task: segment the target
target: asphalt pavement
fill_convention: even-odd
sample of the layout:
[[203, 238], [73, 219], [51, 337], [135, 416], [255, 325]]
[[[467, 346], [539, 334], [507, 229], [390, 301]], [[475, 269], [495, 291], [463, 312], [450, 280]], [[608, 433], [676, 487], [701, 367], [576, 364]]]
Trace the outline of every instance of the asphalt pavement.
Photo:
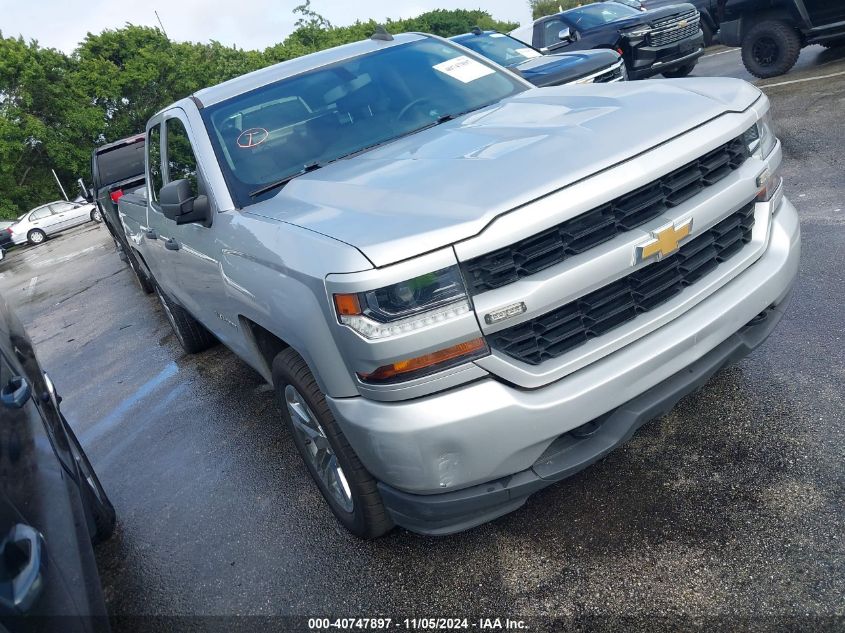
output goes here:
[[[783, 144], [786, 191], [802, 215], [803, 251], [799, 283], [787, 314], [771, 338], [751, 356], [721, 372], [667, 415], [645, 425], [627, 445], [579, 474], [532, 497], [522, 509], [485, 526], [447, 538], [426, 538], [399, 529], [374, 542], [362, 542], [340, 529], [310, 479], [280, 419], [271, 392], [258, 375], [222, 346], [192, 357], [182, 352], [156, 299], [141, 292], [128, 268], [117, 259], [104, 227], [89, 224], [37, 247], [12, 251], [0, 265], [0, 291], [19, 312], [64, 400], [62, 406], [118, 510], [117, 534], [96, 550], [107, 600], [117, 630], [205, 629], [217, 620], [134, 620], [123, 615], [255, 615], [528, 618], [535, 630], [549, 627], [553, 616], [561, 628], [645, 626], [762, 629], [836, 629], [845, 626], [845, 369], [843, 301], [845, 294], [845, 171], [840, 153], [845, 144], [845, 53], [810, 47], [790, 75], [763, 82]], [[715, 48], [701, 62], [694, 73], [745, 76], [737, 51]]]

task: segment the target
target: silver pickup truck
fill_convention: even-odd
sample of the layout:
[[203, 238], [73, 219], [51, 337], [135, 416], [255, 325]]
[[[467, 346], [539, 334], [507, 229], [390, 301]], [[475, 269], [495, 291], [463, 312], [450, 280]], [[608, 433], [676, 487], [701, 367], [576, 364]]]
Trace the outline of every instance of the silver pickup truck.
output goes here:
[[376, 537], [397, 524], [422, 534], [444, 534], [472, 527], [518, 508], [528, 496], [598, 460], [725, 365], [747, 354], [768, 336], [782, 316], [798, 268], [800, 236], [797, 212], [783, 194], [780, 175], [781, 147], [773, 132], [767, 97], [745, 81], [715, 78], [537, 88], [461, 46], [429, 35], [377, 33], [373, 39], [294, 59], [198, 92], [156, 114], [148, 123], [146, 196], [126, 195], [119, 201], [122, 223], [184, 349], [195, 353], [220, 340], [274, 386], [286, 423], [319, 489], [342, 524], [360, 537]]

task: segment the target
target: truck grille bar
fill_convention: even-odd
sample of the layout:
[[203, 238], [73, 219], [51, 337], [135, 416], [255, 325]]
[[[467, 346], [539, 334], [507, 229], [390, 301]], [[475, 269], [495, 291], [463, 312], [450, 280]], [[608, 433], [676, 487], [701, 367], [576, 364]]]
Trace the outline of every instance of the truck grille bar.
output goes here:
[[669, 44], [694, 36], [699, 30], [700, 15], [696, 9], [688, 12], [655, 22], [653, 25], [653, 29], [648, 36], [648, 42], [650, 46], [663, 46]]
[[745, 143], [738, 137], [697, 159], [650, 183], [587, 212], [542, 232], [486, 254], [466, 261], [462, 265], [464, 276], [471, 294], [477, 294], [507, 285], [559, 263], [572, 256], [583, 252], [647, 222], [687, 200], [741, 166], [749, 155]]
[[490, 346], [521, 362], [533, 365], [558, 357], [574, 348], [623, 324], [667, 301], [698, 280], [741, 250], [744, 245], [751, 241], [755, 206], [753, 201], [683, 246], [673, 255], [638, 270], [614, 282], [547, 313], [487, 336]]

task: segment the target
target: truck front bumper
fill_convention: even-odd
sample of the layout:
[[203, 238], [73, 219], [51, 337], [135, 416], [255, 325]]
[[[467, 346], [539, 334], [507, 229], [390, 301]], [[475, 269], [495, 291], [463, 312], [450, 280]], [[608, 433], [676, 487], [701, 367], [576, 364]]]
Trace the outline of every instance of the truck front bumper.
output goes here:
[[700, 30], [697, 36], [659, 47], [641, 45], [632, 47], [628, 62], [628, 77], [633, 80], [642, 79], [695, 62], [704, 52], [704, 45], [703, 34]]
[[[781, 318], [798, 269], [801, 236], [796, 210], [785, 197], [772, 220], [768, 248], [754, 264], [698, 305], [665, 326], [569, 376], [538, 389], [518, 389], [490, 377], [427, 397], [401, 402], [380, 402], [362, 398], [328, 399], [330, 407], [364, 466], [378, 479], [383, 500], [396, 523], [419, 533], [445, 534], [473, 527], [518, 508], [530, 494], [590, 465], [630, 437], [645, 422], [671, 409], [680, 398], [703, 385], [716, 370], [742, 357], [763, 342]], [[596, 418], [596, 403], [601, 403], [603, 413]]]

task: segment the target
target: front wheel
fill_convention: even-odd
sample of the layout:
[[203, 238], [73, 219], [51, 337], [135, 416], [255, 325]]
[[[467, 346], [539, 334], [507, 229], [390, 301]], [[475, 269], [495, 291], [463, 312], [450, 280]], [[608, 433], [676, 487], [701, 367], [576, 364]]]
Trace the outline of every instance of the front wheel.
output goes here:
[[46, 234], [42, 230], [38, 229], [33, 229], [27, 234], [28, 241], [31, 245], [35, 245], [43, 243], [46, 239]]
[[90, 214], [90, 220], [96, 223], [101, 223], [103, 218], [102, 217], [100, 210], [98, 208], [94, 208]]
[[752, 26], [742, 41], [742, 60], [748, 72], [759, 78], [769, 78], [787, 73], [794, 65], [799, 57], [801, 46], [801, 39], [799, 34], [790, 24], [777, 20], [765, 20]]
[[695, 67], [696, 63], [694, 62], [692, 63], [686, 64], [670, 70], [663, 71], [662, 75], [667, 78], [682, 78], [688, 76], [692, 72]]
[[334, 514], [345, 528], [358, 537], [368, 539], [379, 537], [392, 529], [393, 524], [383, 504], [374, 479], [362, 464], [340, 429], [305, 361], [292, 349], [288, 348], [277, 355], [272, 366], [274, 387], [284, 420], [312, 478]]

